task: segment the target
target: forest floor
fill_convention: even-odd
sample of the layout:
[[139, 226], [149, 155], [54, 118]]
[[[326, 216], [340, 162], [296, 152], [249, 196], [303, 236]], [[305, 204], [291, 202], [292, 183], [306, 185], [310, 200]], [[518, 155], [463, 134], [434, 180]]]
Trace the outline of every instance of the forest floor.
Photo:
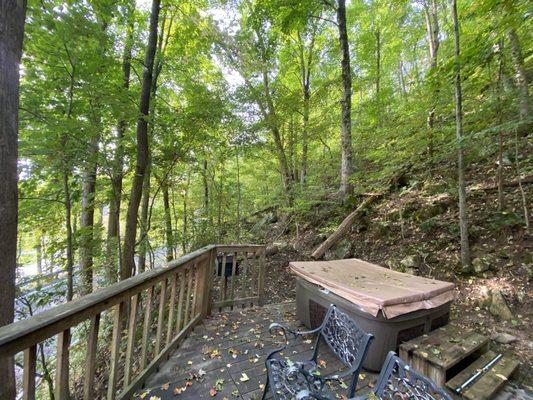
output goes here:
[[[533, 300], [531, 284], [533, 239], [524, 230], [522, 216], [522, 197], [518, 187], [507, 188], [505, 194], [505, 212], [497, 212], [497, 194], [494, 190], [470, 192], [469, 203], [471, 246], [476, 270], [463, 271], [459, 264], [458, 215], [455, 197], [444, 192], [439, 194], [438, 183], [430, 187], [420, 187], [416, 185], [394, 192], [375, 205], [354, 225], [345, 239], [327, 253], [325, 258], [334, 259], [355, 257], [397, 270], [454, 282], [456, 286], [457, 296], [452, 308], [451, 323], [466, 329], [473, 329], [492, 338], [490, 347], [498, 352], [511, 352], [522, 364], [516, 381], [533, 392]], [[267, 298], [271, 304], [295, 299], [295, 279], [287, 267], [290, 261], [309, 260], [312, 252], [351, 210], [326, 207], [316, 207], [312, 214], [306, 216], [306, 223], [297, 227], [293, 217], [269, 216], [256, 224], [255, 232], [259, 226], [263, 235], [261, 239], [270, 243], [267, 259]], [[487, 296], [496, 291], [500, 291], [514, 316], [506, 322], [494, 316], [487, 305]], [[527, 199], [533, 198], [533, 185], [523, 185]], [[472, 179], [479, 184], [485, 173], [481, 171], [478, 179]], [[510, 343], [501, 343], [502, 334]]]

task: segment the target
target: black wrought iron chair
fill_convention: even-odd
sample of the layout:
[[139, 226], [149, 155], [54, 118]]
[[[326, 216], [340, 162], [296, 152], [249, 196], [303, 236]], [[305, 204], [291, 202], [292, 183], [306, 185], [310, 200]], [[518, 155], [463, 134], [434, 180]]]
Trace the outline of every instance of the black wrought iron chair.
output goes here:
[[[332, 398], [326, 385], [336, 382], [344, 386], [343, 379], [351, 379], [348, 388], [348, 398], [354, 395], [361, 366], [373, 336], [360, 329], [352, 319], [332, 305], [328, 310], [322, 323], [318, 328], [308, 331], [296, 331], [277, 323], [271, 324], [269, 329], [271, 333], [277, 330], [282, 330], [285, 340], [285, 345], [269, 354], [266, 359], [267, 377], [262, 398], [264, 400], [269, 388], [275, 400], [290, 400], [295, 399], [302, 400], [307, 398], [324, 399]], [[285, 349], [289, 342], [289, 333], [295, 339], [301, 336], [317, 333], [313, 356], [310, 360], [301, 362], [294, 362], [288, 359], [273, 358], [273, 356]], [[321, 376], [317, 366], [317, 359], [321, 341], [325, 342], [333, 353], [348, 368], [340, 373]]]
[[392, 350], [387, 357], [372, 393], [373, 395], [367, 395], [354, 398], [353, 400], [371, 399], [376, 398], [384, 400], [408, 399], [419, 400], [453, 400], [442, 388], [438, 388], [429, 378], [416, 372], [408, 365], [403, 362]]

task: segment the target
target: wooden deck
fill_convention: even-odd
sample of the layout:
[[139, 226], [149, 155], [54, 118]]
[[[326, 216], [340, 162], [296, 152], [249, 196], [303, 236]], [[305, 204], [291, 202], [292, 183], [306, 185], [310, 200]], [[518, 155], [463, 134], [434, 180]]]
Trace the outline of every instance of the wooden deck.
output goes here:
[[[293, 327], [300, 327], [295, 317], [295, 303], [284, 303], [232, 311], [218, 314], [204, 320], [172, 354], [159, 370], [148, 378], [145, 389], [137, 393], [134, 399], [149, 399], [153, 396], [162, 399], [260, 399], [266, 372], [264, 364], [266, 355], [274, 348], [278, 347], [282, 340], [281, 336], [271, 336], [268, 331], [268, 327], [271, 322], [283, 322]], [[295, 360], [309, 358], [312, 353], [313, 341], [308, 338], [290, 345], [282, 355]], [[325, 374], [339, 370], [343, 366], [328, 351], [319, 356]], [[365, 394], [378, 376], [364, 371], [360, 376], [357, 394]], [[341, 394], [345, 394], [345, 389], [334, 387], [332, 388], [342, 398]], [[328, 346], [321, 346], [325, 350]]]

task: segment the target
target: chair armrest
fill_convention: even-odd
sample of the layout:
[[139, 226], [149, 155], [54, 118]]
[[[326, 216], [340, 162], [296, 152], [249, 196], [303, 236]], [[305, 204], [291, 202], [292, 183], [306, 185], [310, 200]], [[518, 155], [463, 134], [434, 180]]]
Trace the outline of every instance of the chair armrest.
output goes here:
[[319, 400], [334, 400], [320, 394], [311, 392], [308, 390], [302, 390], [296, 394], [296, 400], [316, 399]]
[[292, 329], [285, 325], [278, 323], [272, 323], [269, 327], [269, 332], [273, 334], [273, 331], [277, 329], [281, 330], [284, 334], [284, 335], [287, 341], [288, 340], [287, 336], [287, 332], [291, 333], [296, 339], [296, 337], [305, 335], [312, 334], [319, 332], [321, 330], [321, 326], [312, 330], [306, 331], [296, 331]]
[[272, 323], [269, 327], [269, 331], [272, 335], [276, 330], [280, 330], [283, 334], [285, 340], [285, 344], [281, 347], [272, 351], [272, 352], [268, 354], [266, 360], [268, 360], [274, 355], [282, 351], [286, 348], [289, 343], [289, 339], [288, 334], [291, 334], [295, 340], [299, 336], [303, 335], [312, 334], [320, 331], [321, 327], [308, 331], [297, 331], [293, 330], [287, 326], [279, 323]]

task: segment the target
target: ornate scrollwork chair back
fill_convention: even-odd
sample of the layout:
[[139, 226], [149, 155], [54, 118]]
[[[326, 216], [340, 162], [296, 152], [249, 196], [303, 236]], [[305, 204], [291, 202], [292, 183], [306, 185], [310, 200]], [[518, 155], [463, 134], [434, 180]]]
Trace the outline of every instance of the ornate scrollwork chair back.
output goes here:
[[[270, 330], [281, 330], [285, 337], [286, 343], [288, 343], [288, 334], [295, 338], [304, 335], [317, 334], [313, 355], [310, 360], [302, 362], [293, 362], [289, 360], [274, 359], [273, 356], [285, 349], [286, 345], [269, 354], [266, 361], [267, 377], [263, 394], [264, 399], [271, 383], [274, 399], [305, 399], [309, 398], [318, 399], [328, 398], [323, 391], [329, 382], [335, 381], [340, 382], [343, 378], [351, 379], [348, 389], [348, 398], [354, 395], [361, 366], [374, 335], [367, 333], [360, 329], [350, 317], [332, 305], [328, 310], [321, 325], [315, 329], [308, 331], [294, 331], [285, 326], [278, 324], [271, 324]], [[322, 339], [327, 344], [331, 351], [347, 368], [339, 373], [323, 376], [318, 373], [317, 366], [317, 360]]]
[[408, 365], [403, 362], [392, 350], [387, 357], [373, 392], [377, 397], [383, 400], [409, 399], [416, 400], [453, 400], [442, 388], [438, 388], [430, 379], [416, 372]]

